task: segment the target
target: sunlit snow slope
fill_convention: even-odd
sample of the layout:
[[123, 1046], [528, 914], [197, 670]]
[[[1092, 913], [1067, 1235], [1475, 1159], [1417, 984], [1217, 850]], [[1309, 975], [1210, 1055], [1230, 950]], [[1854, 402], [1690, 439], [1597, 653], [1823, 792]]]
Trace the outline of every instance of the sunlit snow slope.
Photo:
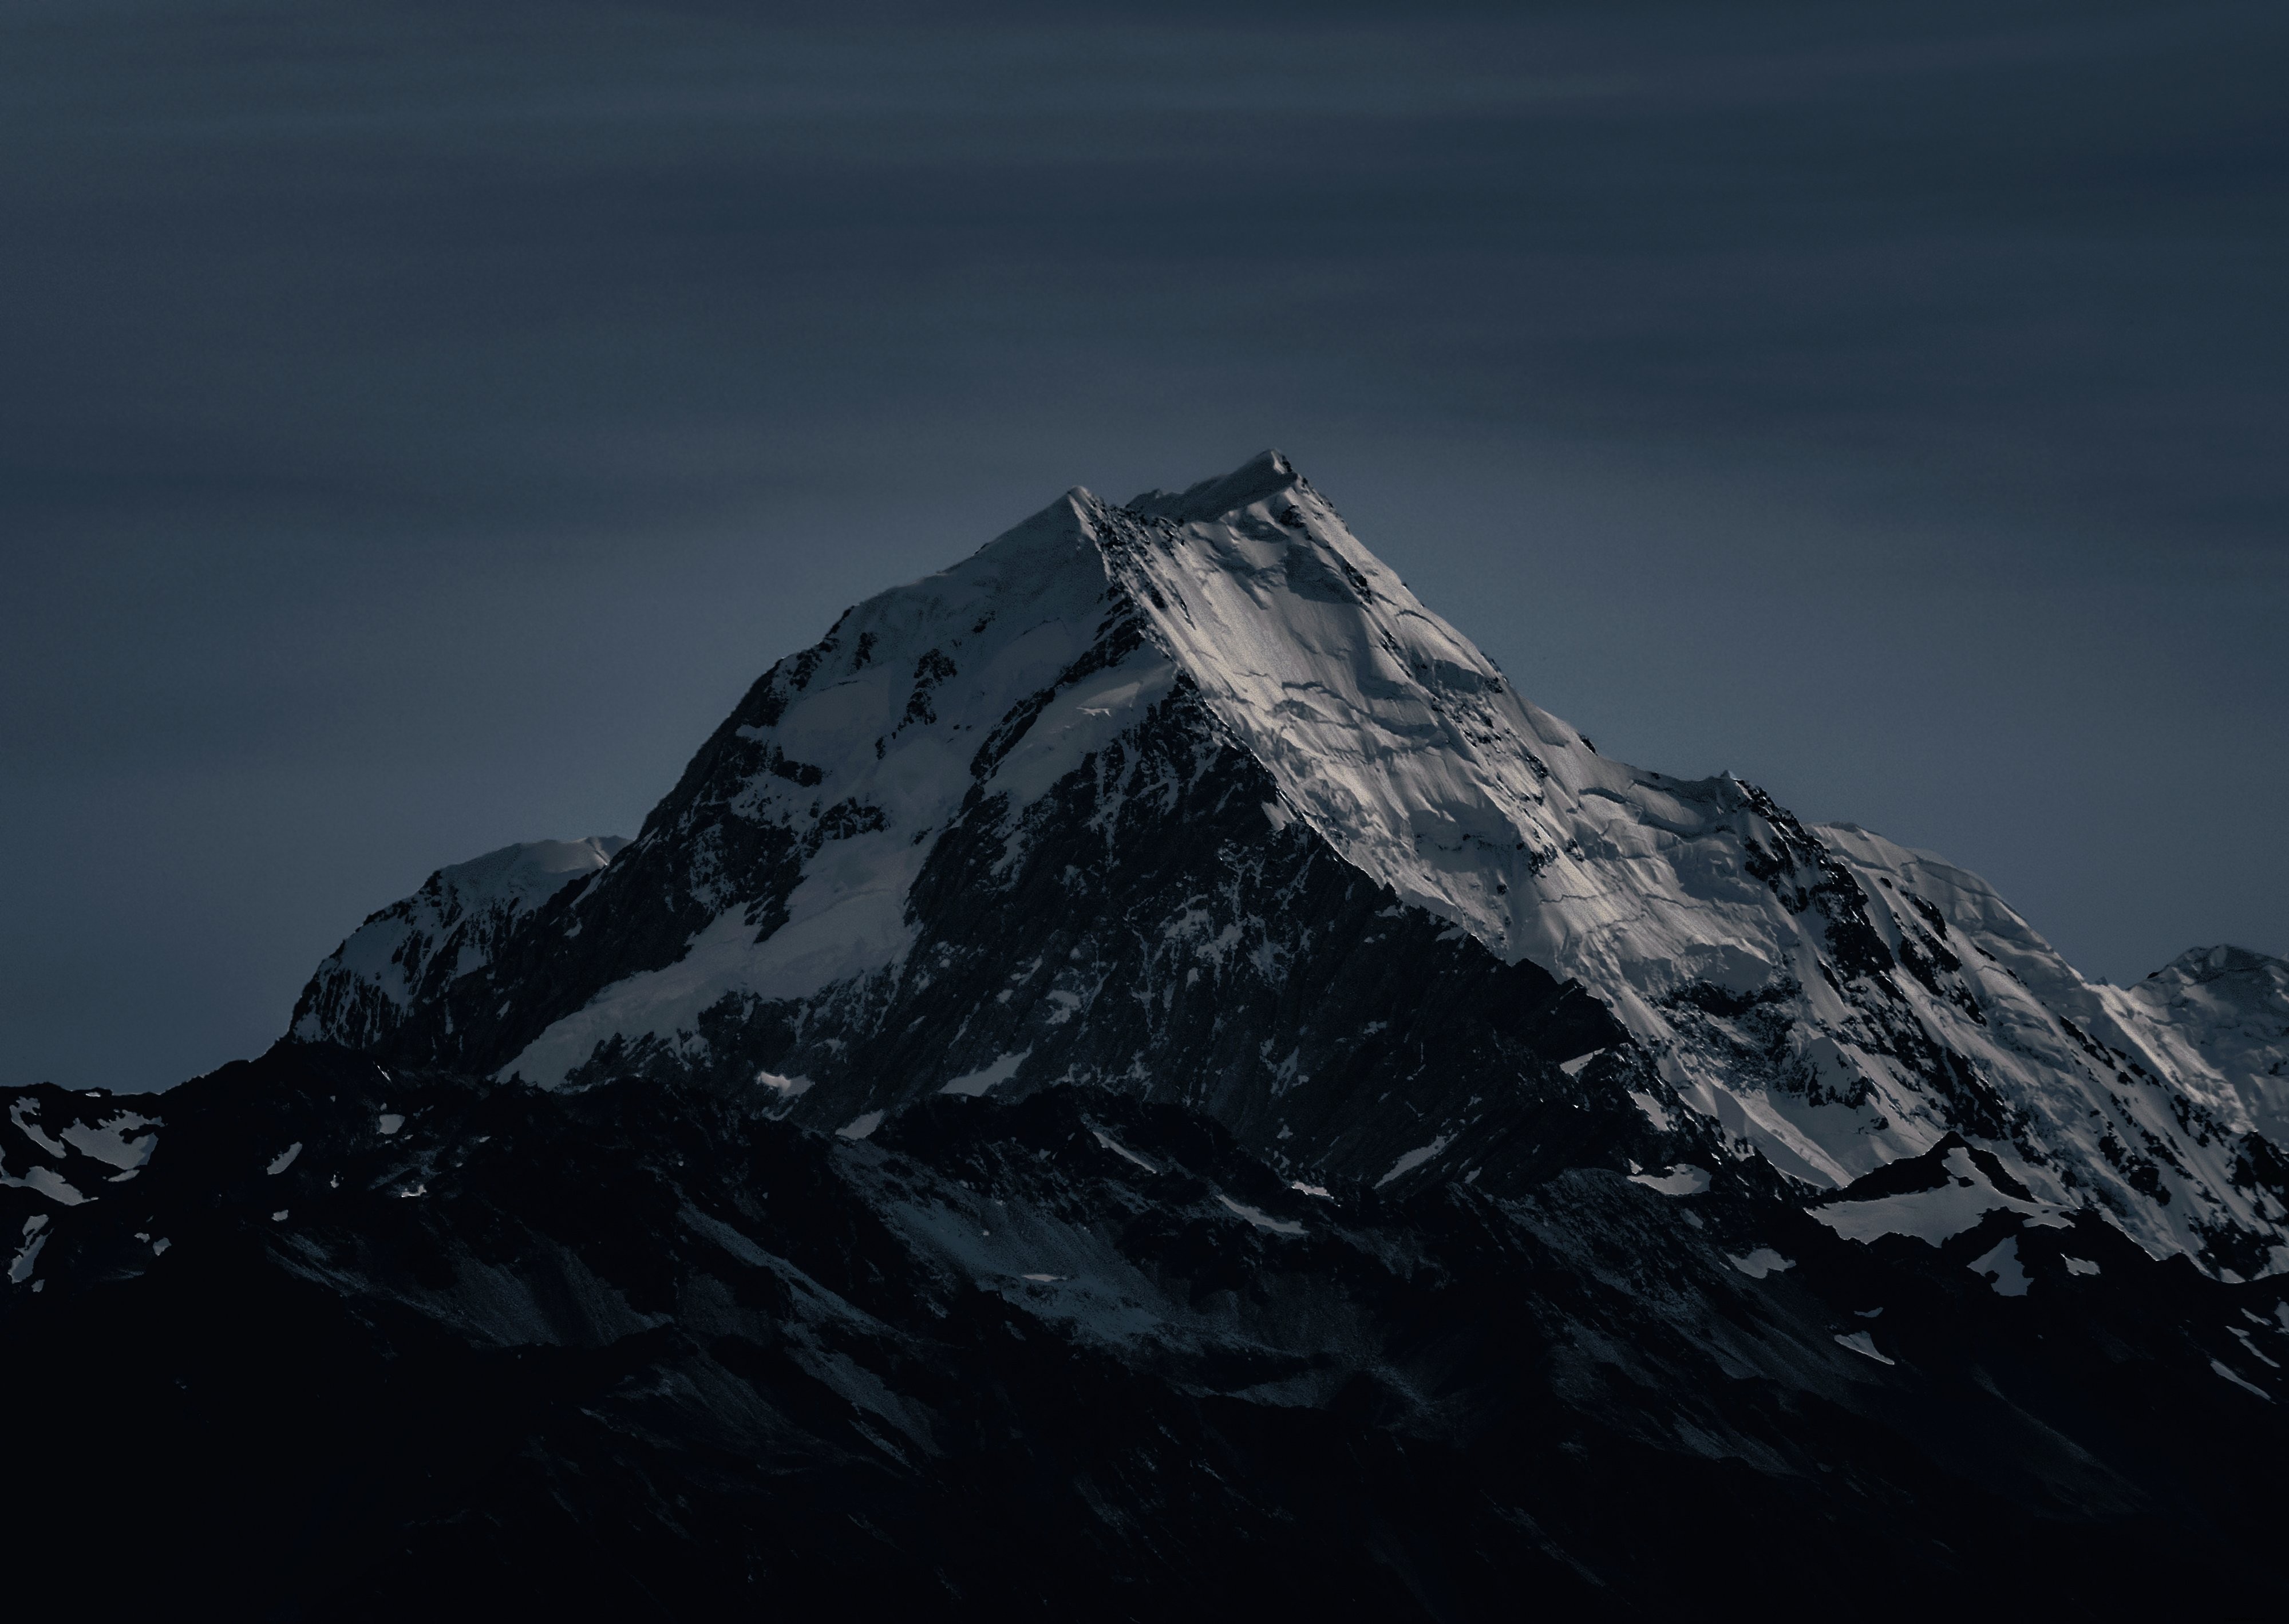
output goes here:
[[[768, 673], [609, 868], [578, 870], [443, 971], [404, 944], [443, 939], [415, 898], [368, 923], [306, 992], [294, 1031], [556, 1086], [662, 1068], [754, 1078], [805, 1116], [858, 1134], [920, 1095], [1085, 1081], [1204, 1103], [1293, 1171], [1363, 1179], [1478, 1177], [1527, 1133], [1504, 1098], [1552, 1099], [1563, 1077], [1635, 1099], [1655, 1127], [1739, 1154], [1758, 1153], [1812, 1187], [1838, 1186], [1958, 1133], [1997, 1155], [2044, 1202], [2102, 1210], [2148, 1248], [2245, 1276], [2289, 1266], [2283, 1154], [2289, 993], [2281, 963], [2227, 948], [2199, 951], [2133, 990], [2087, 984], [1977, 876], [1849, 826], [1806, 827], [1740, 780], [1678, 780], [1600, 757], [1575, 730], [1522, 700], [1471, 643], [1422, 605], [1284, 459], [1270, 452], [1224, 478], [1113, 507], [1079, 489], [955, 567], [854, 608], [820, 644]], [[1584, 1017], [1574, 983], [1611, 1014]]]
[[513, 844], [435, 872], [417, 893], [373, 914], [321, 966], [297, 1002], [292, 1033], [306, 1040], [323, 1036], [355, 1046], [368, 1046], [398, 1028], [409, 1005], [435, 997], [442, 985], [483, 967], [523, 914], [576, 879], [602, 868], [627, 841], [623, 836], [594, 836], [574, 841], [549, 840]]

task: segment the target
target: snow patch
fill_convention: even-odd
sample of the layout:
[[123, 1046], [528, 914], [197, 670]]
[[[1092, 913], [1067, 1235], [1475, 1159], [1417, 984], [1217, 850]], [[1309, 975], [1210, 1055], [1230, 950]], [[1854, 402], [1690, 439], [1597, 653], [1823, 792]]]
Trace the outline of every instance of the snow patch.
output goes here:
[[45, 1133], [36, 1120], [38, 1110], [36, 1100], [20, 1099], [11, 1106], [11, 1121], [36, 1145], [52, 1156], [62, 1158], [68, 1154], [66, 1145]]
[[1629, 1180], [1666, 1196], [1685, 1196], [1704, 1193], [1711, 1186], [1711, 1175], [1704, 1169], [1690, 1164], [1680, 1164], [1673, 1166], [1662, 1175], [1640, 1173], [1631, 1175]]
[[1031, 1049], [1003, 1056], [985, 1068], [957, 1077], [945, 1084], [940, 1092], [968, 1097], [980, 1097], [1014, 1076], [1030, 1054]]
[[1252, 1206], [1234, 1201], [1220, 1193], [1216, 1198], [1228, 1209], [1257, 1228], [1281, 1234], [1299, 1236], [1304, 1233], [1304, 1228], [1300, 1222], [1278, 1220]]
[[2045, 1228], [2071, 1228], [2071, 1220], [2062, 1208], [2013, 1196], [1997, 1188], [1965, 1148], [1951, 1148], [1942, 1162], [1949, 1180], [1935, 1188], [1859, 1201], [1846, 1199], [1807, 1209], [1810, 1215], [1842, 1237], [1868, 1244], [1885, 1235], [1910, 1235], [1934, 1246], [1975, 1226], [1990, 1211], [2006, 1210], [2020, 1213], [2028, 1223]]
[[2272, 1396], [2249, 1380], [2243, 1377], [2219, 1360], [2213, 1358], [2210, 1362], [2212, 1370], [2225, 1380], [2269, 1403], [2275, 1402]]
[[91, 1200], [52, 1170], [44, 1165], [34, 1164], [20, 1179], [0, 1172], [0, 1187], [29, 1188], [64, 1205], [78, 1205]]
[[10, 1266], [8, 1276], [12, 1284], [22, 1284], [33, 1276], [37, 1256], [50, 1237], [45, 1227], [48, 1220], [44, 1215], [36, 1215], [26, 1221], [23, 1242]]
[[1101, 1131], [1092, 1130], [1094, 1136], [1102, 1147], [1150, 1173], [1157, 1174], [1159, 1169], [1151, 1162], [1122, 1146]]
[[855, 1140], [866, 1139], [879, 1127], [884, 1117], [884, 1113], [880, 1110], [873, 1110], [860, 1115], [835, 1131], [838, 1136]]
[[1869, 1332], [1863, 1331], [1848, 1333], [1837, 1333], [1833, 1339], [1838, 1344], [1876, 1362], [1886, 1365], [1895, 1365], [1897, 1362], [1877, 1349]]
[[266, 1172], [272, 1177], [283, 1173], [291, 1166], [299, 1156], [303, 1147], [301, 1141], [294, 1141], [283, 1152], [267, 1164]]
[[1967, 1266], [1975, 1273], [1986, 1278], [1998, 1294], [2015, 1297], [2027, 1295], [2031, 1283], [2018, 1255], [2016, 1236], [2009, 1236]]
[[156, 1134], [146, 1134], [140, 1138], [128, 1137], [137, 1129], [156, 1127], [161, 1124], [130, 1112], [120, 1114], [96, 1126], [74, 1122], [61, 1130], [61, 1139], [92, 1158], [131, 1172], [147, 1164], [157, 1141]]
[[1440, 1135], [1429, 1145], [1405, 1153], [1398, 1157], [1389, 1171], [1377, 1180], [1376, 1188], [1381, 1188], [1425, 1163], [1443, 1151], [1453, 1141], [1450, 1135]]
[[1737, 1269], [1755, 1279], [1762, 1279], [1793, 1268], [1796, 1263], [1771, 1247], [1759, 1247], [1743, 1255], [1735, 1256], [1728, 1254], [1729, 1260]]

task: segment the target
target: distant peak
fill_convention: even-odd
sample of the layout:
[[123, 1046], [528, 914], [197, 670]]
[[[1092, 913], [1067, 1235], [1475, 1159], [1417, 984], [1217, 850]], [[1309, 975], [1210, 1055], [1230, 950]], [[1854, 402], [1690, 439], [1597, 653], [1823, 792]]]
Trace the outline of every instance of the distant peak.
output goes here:
[[580, 876], [605, 867], [630, 842], [626, 836], [610, 836], [569, 840], [546, 840], [511, 844], [437, 871], [430, 884], [449, 888], [466, 903], [480, 905], [494, 901], [534, 902], [554, 893]]
[[1124, 505], [1129, 510], [1182, 524], [1212, 520], [1272, 497], [1304, 482], [1289, 462], [1277, 449], [1267, 449], [1230, 473], [1199, 482], [1178, 493], [1157, 489], [1141, 493]]
[[2245, 974], [2285, 964], [2268, 955], [2231, 944], [2223, 943], [2189, 949], [2168, 964], [2149, 975], [2149, 980], [2169, 976], [2197, 981], [2230, 974]]

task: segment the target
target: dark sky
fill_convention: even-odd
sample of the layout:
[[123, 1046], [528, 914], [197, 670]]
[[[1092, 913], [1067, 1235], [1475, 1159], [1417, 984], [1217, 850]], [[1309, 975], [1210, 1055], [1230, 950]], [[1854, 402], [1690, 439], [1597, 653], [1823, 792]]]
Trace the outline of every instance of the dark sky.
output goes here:
[[514, 839], [629, 831], [752, 676], [866, 594], [950, 562], [1077, 482], [1117, 499], [1284, 448], [1425, 598], [1609, 753], [1679, 774], [1737, 771], [1810, 818], [1853, 820], [1984, 872], [2089, 973], [2131, 980], [2196, 942], [2289, 948], [2289, 7], [2177, 4], [1190, 8], [212, 4], [0, 0], [0, 798], [13, 848], [0, 947], [0, 1080], [156, 1087], [265, 1045], [317, 958], [434, 868]]

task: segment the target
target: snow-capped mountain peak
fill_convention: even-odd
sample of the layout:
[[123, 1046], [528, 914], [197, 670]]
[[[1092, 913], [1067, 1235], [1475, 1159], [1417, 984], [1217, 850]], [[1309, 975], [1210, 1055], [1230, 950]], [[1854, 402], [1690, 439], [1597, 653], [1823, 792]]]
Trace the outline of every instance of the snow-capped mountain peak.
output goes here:
[[377, 1616], [427, 1606], [699, 1618], [772, 1599], [847, 1612], [855, 1572], [879, 1610], [954, 1618], [1322, 1612], [1440, 1620], [1509, 1618], [1527, 1593], [1562, 1616], [1662, 1616], [1707, 1604], [1711, 1576], [1779, 1538], [1793, 1588], [1938, 1615], [1975, 1594], [2002, 1610], [2277, 1617], [2288, 1593], [2277, 1464], [2289, 1440], [2289, 1161], [2280, 1150], [2289, 964], [2229, 946], [2191, 951], [2132, 988], [2087, 983], [1978, 876], [1851, 825], [1809, 826], [1733, 777], [1681, 782], [1599, 756], [1408, 593], [1284, 458], [1269, 452], [1227, 476], [1113, 506], [1078, 488], [948, 570], [868, 600], [754, 684], [637, 836], [512, 846], [437, 872], [322, 964], [283, 1042], [134, 1108], [99, 1090], [0, 1089], [0, 1356], [20, 1396], [7, 1526], [59, 1570], [103, 1574], [110, 1611]]
[[[1849, 826], [1811, 828], [1740, 780], [1679, 780], [1599, 756], [1573, 728], [1525, 700], [1470, 640], [1419, 602], [1287, 459], [1269, 451], [1226, 476], [1114, 506], [1078, 487], [950, 569], [868, 600], [758, 682], [609, 870], [513, 914], [501, 938], [421, 980], [335, 963], [306, 996], [296, 1034], [339, 1037], [554, 1086], [654, 1069], [766, 1077], [798, 1116], [855, 1131], [923, 1092], [1028, 1089], [1058, 1078], [1204, 1099], [1300, 1174], [1457, 1176], [1535, 1067], [1610, 1051], [1605, 1086], [1656, 1125], [1685, 1123], [1815, 1188], [1843, 1185], [1957, 1133], [2003, 1158], [2043, 1202], [2101, 1208], [2145, 1245], [2246, 1274], [2286, 1263], [2281, 1164], [2249, 1138], [2278, 1120], [2264, 1025], [2285, 1003], [2280, 985], [2245, 971], [2255, 1037], [2221, 1038], [2226, 1007], [2186, 975], [2129, 992], [2088, 985], [1976, 876]], [[1351, 974], [1409, 932], [1441, 955], [1450, 983], [1501, 976], [1521, 1015], [1485, 1011], [1400, 1060], [1375, 1058], [1431, 995], [1384, 987], [1387, 1012], [1315, 1011], [1309, 976]], [[1485, 1044], [1502, 1078], [1432, 1082], [1430, 1047]]]

